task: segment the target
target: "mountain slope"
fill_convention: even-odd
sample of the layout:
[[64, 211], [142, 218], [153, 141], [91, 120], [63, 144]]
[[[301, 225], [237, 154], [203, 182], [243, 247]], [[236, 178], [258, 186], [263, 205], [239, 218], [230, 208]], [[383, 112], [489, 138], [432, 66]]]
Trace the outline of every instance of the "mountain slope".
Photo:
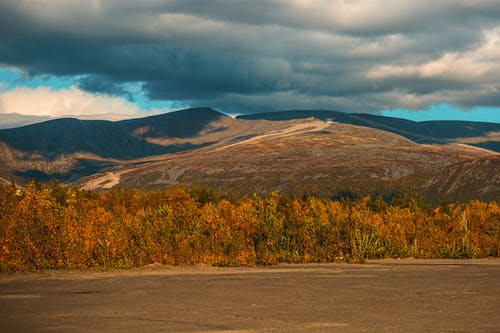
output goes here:
[[[252, 114], [239, 116], [238, 119], [252, 119], [281, 120], [302, 119], [312, 117], [323, 120], [369, 127], [383, 130], [398, 134], [419, 143], [441, 143], [454, 142], [461, 138], [474, 138], [487, 137], [489, 133], [500, 132], [500, 124], [483, 122], [455, 121], [430, 121], [418, 122], [397, 118], [358, 113], [345, 113], [337, 111], [321, 110], [291, 110], [288, 111]], [[489, 140], [469, 144], [500, 152], [498, 141], [490, 141]]]
[[375, 129], [344, 124], [324, 122], [316, 119], [305, 119], [280, 122], [284, 127], [218, 147], [207, 147], [200, 150], [182, 153], [145, 163], [139, 166], [112, 169], [102, 174], [83, 179], [81, 183], [84, 188], [105, 188], [119, 184], [123, 186], [154, 189], [181, 183], [191, 186], [201, 186], [236, 195], [262, 193], [277, 190], [297, 195], [342, 196], [359, 196], [377, 193], [390, 197], [401, 191], [418, 190], [418, 185], [447, 165], [474, 158], [492, 155], [489, 151], [463, 145], [421, 145], [398, 135]]
[[[263, 118], [286, 119], [279, 121], [260, 119], [234, 119], [209, 108], [197, 108], [148, 117], [114, 122], [108, 121], [86, 121], [74, 119], [60, 119], [14, 129], [0, 130], [0, 183], [8, 184], [11, 179], [22, 185], [35, 176], [43, 181], [54, 179], [69, 183], [77, 183], [88, 189], [100, 189], [121, 186], [144, 188], [157, 188], [183, 183], [190, 186], [201, 186], [237, 195], [267, 192], [277, 190], [298, 195], [316, 195], [329, 197], [375, 195], [379, 194], [389, 197], [421, 189], [432, 198], [462, 198], [460, 191], [466, 191], [470, 198], [490, 198], [497, 193], [495, 183], [483, 187], [475, 175], [487, 175], [491, 181], [498, 170], [485, 163], [479, 163], [474, 173], [467, 173], [464, 179], [459, 172], [445, 171], [470, 160], [479, 160], [499, 155], [491, 151], [468, 145], [468, 143], [481, 144], [498, 139], [495, 124], [479, 123], [419, 123], [393, 118], [347, 114], [331, 111], [295, 111], [272, 114]], [[477, 185], [447, 192], [447, 186], [456, 187], [455, 178], [465, 183], [471, 182]], [[470, 137], [457, 139], [463, 143], [451, 143], [451, 136], [457, 134]], [[441, 144], [423, 144], [418, 142], [438, 142]], [[394, 134], [395, 129], [407, 135]], [[348, 124], [350, 121], [364, 126]], [[419, 140], [409, 140], [417, 136]]]
[[116, 123], [121, 126], [141, 137], [161, 138], [165, 137], [188, 138], [196, 136], [211, 123], [218, 120], [226, 118], [231, 118], [226, 115], [210, 108], [192, 108], [169, 113], [141, 118], [125, 120]]
[[0, 130], [0, 179], [13, 179], [22, 185], [34, 177], [44, 181], [52, 179], [63, 181], [71, 181], [98, 172], [115, 165], [136, 165], [144, 160], [155, 159], [159, 156], [197, 149], [208, 146], [218, 146], [227, 144], [271, 130], [285, 126], [277, 122], [236, 120], [210, 108], [193, 108], [160, 115], [116, 122], [83, 120], [69, 118], [53, 120], [17, 128]]
[[436, 173], [424, 187], [426, 195], [440, 201], [460, 201], [464, 202], [479, 198], [483, 200], [499, 200], [500, 196], [500, 154], [468, 160], [449, 165]]
[[99, 156], [103, 158], [126, 159], [131, 159], [176, 152], [198, 147], [189, 143], [165, 145], [158, 145], [143, 139], [146, 134], [153, 137], [185, 137], [195, 135], [211, 121], [227, 116], [208, 108], [206, 109], [189, 109], [156, 116], [115, 122], [66, 118], [53, 120], [17, 128], [0, 130], [0, 140], [15, 150], [40, 154], [49, 159], [53, 159], [65, 154], [80, 153], [87, 153]]
[[[38, 178], [42, 181], [53, 179], [69, 182], [116, 165], [137, 163], [137, 159], [147, 158], [199, 148], [213, 143], [206, 140], [177, 140], [174, 135], [194, 135], [221, 119], [230, 120], [233, 119], [208, 108], [185, 109], [167, 114], [115, 122], [107, 121], [81, 120], [70, 118], [57, 119], [17, 128], [0, 130], [0, 177], [7, 183], [11, 178], [22, 185], [32, 178]], [[151, 141], [146, 135], [158, 137], [165, 141], [159, 142]], [[148, 131], [143, 130], [147, 127]]]
[[143, 141], [130, 134], [126, 128], [110, 121], [88, 121], [69, 118], [64, 118], [13, 129], [9, 129], [0, 131], [0, 140], [16, 150], [41, 154], [49, 159], [56, 158], [61, 155], [82, 152], [93, 154], [106, 158], [118, 158], [123, 159], [162, 153], [160, 148]]

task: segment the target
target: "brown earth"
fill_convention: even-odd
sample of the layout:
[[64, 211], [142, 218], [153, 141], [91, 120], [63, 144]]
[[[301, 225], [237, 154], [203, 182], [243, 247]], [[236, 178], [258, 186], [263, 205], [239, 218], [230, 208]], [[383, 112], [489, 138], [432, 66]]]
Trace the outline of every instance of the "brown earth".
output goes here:
[[389, 260], [371, 261], [367, 264], [322, 264], [282, 265], [271, 267], [241, 268], [189, 267], [184, 268], [153, 265], [136, 270], [95, 272], [89, 271], [52, 271], [0, 275], [0, 332], [278, 332], [500, 332], [500, 318], [497, 313], [500, 306], [500, 259], [485, 260]]

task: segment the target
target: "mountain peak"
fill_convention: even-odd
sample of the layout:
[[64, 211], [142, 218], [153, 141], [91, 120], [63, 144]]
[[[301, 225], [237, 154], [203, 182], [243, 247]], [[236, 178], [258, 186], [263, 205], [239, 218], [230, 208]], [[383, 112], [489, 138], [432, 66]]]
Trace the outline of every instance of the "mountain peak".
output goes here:
[[172, 112], [169, 113], [172, 114], [178, 114], [176, 115], [185, 114], [189, 114], [201, 116], [206, 115], [204, 116], [209, 115], [223, 117], [228, 117], [225, 114], [213, 109], [214, 108], [206, 107], [192, 107], [194, 108], [189, 108]]
[[198, 134], [212, 122], [224, 118], [230, 118], [226, 115], [213, 109], [206, 107], [199, 107], [197, 108], [192, 108], [141, 118], [125, 120], [118, 122], [122, 125], [134, 132], [138, 131], [142, 129], [147, 129], [147, 136], [155, 138], [166, 137], [174, 137], [181, 138], [192, 137]]
[[123, 120], [118, 122], [124, 124], [131, 124], [136, 122], [145, 121], [150, 121], [165, 120], [169, 120], [178, 119], [186, 117], [190, 117], [189, 120], [211, 119], [215, 120], [219, 118], [228, 117], [228, 116], [220, 112], [209, 107], [197, 107], [193, 108], [190, 108], [169, 112], [143, 117]]

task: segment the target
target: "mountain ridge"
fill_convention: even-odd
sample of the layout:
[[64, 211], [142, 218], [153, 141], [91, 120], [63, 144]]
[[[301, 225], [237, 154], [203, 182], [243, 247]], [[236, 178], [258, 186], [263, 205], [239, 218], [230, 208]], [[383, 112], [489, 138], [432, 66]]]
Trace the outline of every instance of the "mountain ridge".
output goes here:
[[[413, 141], [420, 143], [446, 143], [458, 138], [480, 137], [492, 132], [500, 131], [500, 124], [485, 122], [459, 121], [454, 120], [444, 121], [440, 120], [436, 121], [424, 121], [420, 122], [399, 118], [375, 115], [363, 113], [344, 113], [339, 111], [327, 110], [289, 110], [285, 111], [258, 113], [238, 116], [237, 119], [249, 119], [284, 120], [313, 117], [324, 120], [369, 127], [391, 132], [404, 136]], [[498, 142], [487, 142], [477, 144], [471, 144], [499, 152]]]
[[[277, 190], [301, 195], [306, 194], [334, 197], [348, 194], [357, 196], [380, 193], [390, 195], [401, 190], [418, 190], [430, 197], [457, 198], [492, 198], [500, 186], [498, 179], [487, 186], [474, 186], [467, 195], [448, 190], [446, 186], [457, 183], [454, 176], [475, 185], [500, 167], [500, 159], [493, 158], [488, 162], [466, 163], [500, 154], [481, 148], [480, 144], [497, 140], [500, 124], [467, 122], [426, 122], [422, 124], [402, 119], [361, 114], [350, 114], [326, 110], [302, 110], [241, 116], [235, 119], [211, 108], [204, 107], [187, 109], [160, 115], [116, 121], [94, 121], [66, 118], [0, 131], [0, 181], [5, 184], [13, 180], [22, 185], [34, 176], [44, 181], [53, 179], [69, 183], [76, 183], [86, 189], [103, 189], [115, 186], [123, 186], [151, 189], [183, 183], [189, 186], [199, 186], [240, 195]], [[468, 167], [477, 170], [477, 176], [467, 171]]]

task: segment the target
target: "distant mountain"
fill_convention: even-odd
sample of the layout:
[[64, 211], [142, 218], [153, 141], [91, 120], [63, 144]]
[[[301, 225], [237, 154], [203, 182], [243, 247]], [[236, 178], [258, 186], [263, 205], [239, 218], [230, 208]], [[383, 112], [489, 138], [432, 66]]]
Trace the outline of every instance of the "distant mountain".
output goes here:
[[60, 118], [74, 118], [82, 120], [104, 120], [117, 121], [125, 119], [129, 119], [131, 116], [127, 114], [108, 113], [94, 114], [85, 114], [66, 116], [55, 117], [51, 116], [46, 116], [26, 115], [15, 113], [0, 113], [0, 130], [2, 129], [15, 128], [29, 125], [39, 123], [44, 121], [53, 120]]
[[72, 118], [57, 119], [17, 128], [0, 130], [0, 141], [19, 151], [41, 154], [46, 158], [53, 159], [65, 154], [78, 153], [88, 153], [105, 158], [122, 159], [132, 159], [181, 151], [196, 148], [196, 146], [184, 144], [164, 146], [151, 143], [142, 138], [147, 137], [185, 137], [194, 136], [210, 122], [226, 116], [214, 110], [197, 108], [148, 117], [115, 122], [100, 120], [80, 120]]
[[24, 115], [16, 113], [0, 113], [0, 129], [14, 128], [17, 127], [24, 126], [36, 123], [52, 119], [48, 116], [42, 116]]
[[460, 139], [467, 138], [478, 138], [479, 142], [469, 143], [473, 145], [500, 152], [500, 145], [498, 141], [479, 140], [482, 138], [486, 138], [489, 133], [500, 132], [500, 124], [496, 123], [461, 121], [431, 121], [417, 122], [398, 118], [359, 113], [345, 113], [337, 111], [321, 110], [292, 110], [288, 111], [252, 114], [238, 116], [237, 119], [251, 119], [282, 120], [301, 119], [313, 117], [318, 119], [379, 129], [398, 134], [418, 143], [437, 143], [460, 142]]
[[[464, 122], [415, 122], [394, 118], [318, 110], [292, 111], [244, 116], [234, 119], [210, 108], [193, 108], [155, 116], [117, 121], [80, 120], [69, 118], [53, 120], [17, 128], [0, 130], [0, 184], [9, 184], [12, 179], [22, 186], [34, 176], [44, 182], [53, 179], [68, 183], [76, 183], [87, 189], [103, 189], [120, 186], [154, 189], [181, 183], [196, 187], [200, 186], [235, 195], [269, 192], [275, 190], [298, 195], [314, 195], [330, 197], [357, 197], [365, 195], [382, 195], [389, 198], [402, 193], [420, 191], [436, 202], [441, 198], [448, 200], [462, 200], [466, 198], [494, 199], [500, 185], [498, 175], [500, 155], [477, 146], [499, 142], [499, 124]], [[472, 164], [474, 172], [464, 171]], [[456, 184], [470, 184], [463, 188]]]

